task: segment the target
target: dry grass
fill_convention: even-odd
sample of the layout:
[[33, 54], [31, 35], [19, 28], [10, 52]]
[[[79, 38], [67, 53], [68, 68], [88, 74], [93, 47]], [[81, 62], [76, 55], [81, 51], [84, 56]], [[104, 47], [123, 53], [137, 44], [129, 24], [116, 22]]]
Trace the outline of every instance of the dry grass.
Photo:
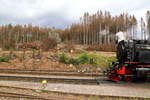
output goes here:
[[114, 43], [107, 43], [107, 44], [93, 45], [89, 45], [86, 50], [90, 51], [94, 51], [92, 50], [96, 51], [100, 51], [111, 52], [115, 52], [116, 50], [116, 44]]
[[[0, 69], [20, 69], [35, 70], [57, 70], [68, 71], [73, 69], [64, 64], [60, 64], [58, 61], [57, 56], [58, 56], [57, 52], [44, 52], [42, 53], [42, 57], [40, 58], [34, 58], [32, 57], [33, 53], [32, 51], [27, 51], [25, 52], [25, 56], [24, 60], [22, 57], [23, 55], [23, 51], [15, 51], [14, 50], [13, 55], [15, 55], [15, 58], [12, 59], [8, 62], [0, 62]], [[1, 51], [0, 56], [9, 56], [10, 51]], [[38, 54], [38, 51], [35, 53]]]

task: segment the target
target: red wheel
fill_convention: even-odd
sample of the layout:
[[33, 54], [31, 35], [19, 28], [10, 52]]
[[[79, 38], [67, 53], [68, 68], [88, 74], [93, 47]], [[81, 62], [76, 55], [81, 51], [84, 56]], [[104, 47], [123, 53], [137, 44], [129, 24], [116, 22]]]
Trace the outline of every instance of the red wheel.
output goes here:
[[146, 81], [146, 82], [150, 82], [150, 79], [149, 79], [147, 80]]
[[109, 76], [109, 79], [112, 81], [117, 82], [121, 81], [121, 78], [118, 76]]
[[127, 76], [125, 78], [126, 83], [127, 82], [132, 82], [133, 81], [131, 77]]

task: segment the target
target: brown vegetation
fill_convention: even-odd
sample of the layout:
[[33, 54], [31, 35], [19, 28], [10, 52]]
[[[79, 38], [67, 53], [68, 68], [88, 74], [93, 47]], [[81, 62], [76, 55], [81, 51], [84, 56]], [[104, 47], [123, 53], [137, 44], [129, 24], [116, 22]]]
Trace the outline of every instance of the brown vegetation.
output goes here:
[[[56, 36], [55, 38], [56, 35], [58, 40], [59, 36], [58, 38], [57, 33], [52, 29], [48, 28], [43, 28], [30, 25], [23, 25], [25, 26], [18, 25], [14, 26], [10, 24], [9, 25], [1, 26], [0, 29], [0, 48], [5, 49], [3, 50], [7, 50], [14, 49], [12, 50], [19, 48], [24, 48], [37, 49], [41, 48], [42, 42], [45, 42], [42, 44], [46, 44], [47, 42], [51, 42], [50, 46], [48, 47], [53, 47], [57, 42], [55, 40]], [[52, 36], [52, 33], [56, 34]], [[44, 49], [48, 49], [45, 47], [44, 45]]]
[[[27, 51], [26, 50], [25, 55], [23, 51], [14, 51], [13, 54], [14, 55], [16, 56], [8, 62], [0, 62], [0, 69], [16, 69], [33, 70], [53, 70], [58, 71], [56, 70], [66, 71], [73, 70], [72, 68], [67, 65], [61, 63], [60, 64], [58, 60], [58, 56], [57, 52], [50, 52], [52, 51], [47, 52], [43, 52], [42, 56], [41, 58], [33, 57], [33, 52], [31, 51]], [[4, 56], [7, 57], [9, 55], [10, 51], [1, 51], [1, 55], [0, 56]], [[39, 55], [38, 51], [35, 51], [34, 54], [35, 56], [39, 56]], [[23, 57], [24, 55], [24, 59]]]
[[42, 45], [41, 45], [43, 50], [45, 51], [49, 51], [48, 50], [53, 48], [57, 46], [57, 42], [56, 39], [52, 38], [48, 37], [50, 38], [45, 39], [42, 41]]
[[103, 44], [97, 45], [92, 45], [88, 46], [86, 50], [91, 51], [100, 51], [111, 52], [115, 52], [116, 50], [116, 44], [114, 43], [107, 43]]

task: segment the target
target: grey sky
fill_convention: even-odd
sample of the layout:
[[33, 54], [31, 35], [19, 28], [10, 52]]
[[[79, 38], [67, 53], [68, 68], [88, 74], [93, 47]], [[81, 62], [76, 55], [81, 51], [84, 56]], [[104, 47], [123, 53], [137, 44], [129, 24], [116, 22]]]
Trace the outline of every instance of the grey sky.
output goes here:
[[150, 5], [149, 7], [150, 1], [148, 0], [0, 0], [0, 25], [9, 24], [9, 23], [16, 24], [31, 24], [39, 26], [49, 27], [64, 28], [68, 27], [71, 23], [76, 22], [82, 16], [84, 12], [95, 13], [99, 10], [106, 11], [104, 10], [110, 11], [112, 15], [117, 15], [124, 12], [126, 13], [127, 12], [130, 14], [135, 14], [139, 21], [140, 17], [145, 17], [145, 14], [147, 10], [150, 10]]

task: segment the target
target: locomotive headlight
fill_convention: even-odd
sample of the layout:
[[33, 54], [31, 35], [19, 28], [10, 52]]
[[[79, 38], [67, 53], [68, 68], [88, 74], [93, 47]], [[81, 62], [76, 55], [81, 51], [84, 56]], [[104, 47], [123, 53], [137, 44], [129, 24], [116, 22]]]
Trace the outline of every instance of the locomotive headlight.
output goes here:
[[148, 46], [143, 49], [149, 49], [150, 51], [150, 47]]
[[149, 50], [150, 50], [150, 45], [141, 45], [136, 48], [142, 49]]
[[136, 68], [136, 70], [141, 71], [149, 71], [150, 69], [148, 68]]
[[136, 74], [137, 78], [143, 79], [146, 79], [148, 77], [148, 73], [150, 70], [149, 68], [136, 68], [136, 70], [137, 76]]

